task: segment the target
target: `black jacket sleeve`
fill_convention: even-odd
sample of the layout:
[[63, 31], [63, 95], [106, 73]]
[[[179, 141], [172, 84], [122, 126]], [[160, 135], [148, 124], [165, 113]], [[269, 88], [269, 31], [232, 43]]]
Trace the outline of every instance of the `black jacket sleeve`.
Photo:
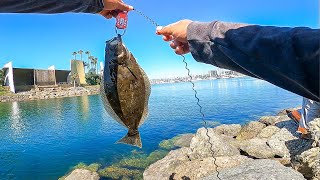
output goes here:
[[0, 0], [0, 13], [59, 13], [72, 12], [95, 13], [100, 12], [103, 8], [103, 1], [101, 0]]
[[239, 72], [253, 77], [262, 79], [282, 88], [302, 96], [319, 102], [319, 77], [320, 31], [319, 29], [313, 29], [302, 27], [293, 28], [251, 25], [240, 24], [215, 21], [210, 23], [193, 22], [188, 27], [188, 41], [192, 55], [199, 62], [215, 65], [215, 66]]

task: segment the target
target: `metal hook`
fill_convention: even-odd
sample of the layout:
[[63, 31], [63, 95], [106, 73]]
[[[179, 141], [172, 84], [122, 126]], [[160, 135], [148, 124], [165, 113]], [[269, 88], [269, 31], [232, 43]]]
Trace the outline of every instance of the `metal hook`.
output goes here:
[[120, 29], [116, 27], [115, 26], [115, 31], [117, 35], [123, 36], [126, 32], [126, 29], [121, 29], [123, 30], [121, 35], [119, 31]]

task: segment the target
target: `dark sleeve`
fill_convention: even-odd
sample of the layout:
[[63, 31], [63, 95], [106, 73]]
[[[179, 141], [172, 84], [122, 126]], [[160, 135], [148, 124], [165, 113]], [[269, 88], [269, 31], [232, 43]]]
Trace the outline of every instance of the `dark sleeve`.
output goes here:
[[301, 27], [293, 28], [283, 27], [263, 26], [228, 23], [216, 21], [216, 22], [207, 23], [193, 22], [188, 27], [188, 40], [191, 52], [194, 58], [199, 62], [215, 65], [215, 66], [235, 71], [257, 78], [265, 80], [275, 85], [302, 96], [316, 101], [320, 101], [319, 94], [319, 60], [320, 51], [319, 47], [320, 39], [320, 30]]
[[100, 12], [103, 8], [103, 1], [101, 0], [0, 0], [0, 13], [59, 13], [72, 12], [95, 13]]

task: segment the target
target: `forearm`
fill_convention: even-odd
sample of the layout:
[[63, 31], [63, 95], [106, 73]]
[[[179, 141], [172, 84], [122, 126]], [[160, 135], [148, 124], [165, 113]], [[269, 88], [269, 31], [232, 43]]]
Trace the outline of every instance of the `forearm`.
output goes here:
[[0, 0], [0, 13], [59, 13], [72, 12], [95, 13], [99, 12], [103, 9], [103, 5], [102, 0]]
[[295, 28], [267, 27], [252, 25], [218, 22], [206, 23], [192, 22], [188, 28], [188, 42], [193, 56], [197, 61], [215, 65], [216, 66], [232, 70], [263, 79], [278, 86], [303, 96], [319, 101], [319, 51], [320, 31], [307, 28]]

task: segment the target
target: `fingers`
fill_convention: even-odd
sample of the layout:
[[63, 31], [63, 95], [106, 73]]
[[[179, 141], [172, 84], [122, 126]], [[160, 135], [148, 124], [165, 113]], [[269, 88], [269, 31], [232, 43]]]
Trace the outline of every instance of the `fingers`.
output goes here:
[[182, 43], [178, 41], [175, 40], [171, 42], [170, 45], [171, 48], [174, 49], [175, 53], [179, 55], [185, 54], [190, 52], [188, 44]]
[[108, 19], [111, 19], [112, 17], [116, 18], [119, 12], [118, 10], [111, 10], [113, 11], [108, 10], [104, 10], [99, 13], [99, 14], [103, 16]]
[[171, 35], [164, 35], [163, 38], [164, 41], [171, 41], [175, 38]]
[[158, 35], [172, 35], [173, 33], [173, 31], [172, 24], [164, 27], [160, 26], [157, 27], [156, 32]]
[[184, 51], [183, 52], [183, 47], [179, 46], [175, 49], [175, 53], [179, 55], [182, 55]]
[[175, 49], [175, 53], [179, 55], [181, 55], [186, 54], [190, 52], [189, 47], [190, 46], [179, 46]]
[[179, 44], [174, 43], [176, 42], [172, 42], [171, 41], [170, 46], [172, 49], [176, 49], [178, 45]]
[[113, 16], [110, 14], [105, 15], [107, 16], [103, 16], [106, 17], [107, 19], [111, 19]]
[[118, 3], [118, 5], [117, 9], [121, 10], [122, 11], [130, 11], [134, 9], [133, 6], [131, 6], [126, 4], [121, 1]]
[[105, 10], [101, 11], [100, 13], [98, 13], [107, 19], [111, 19], [113, 17], [112, 12]]

